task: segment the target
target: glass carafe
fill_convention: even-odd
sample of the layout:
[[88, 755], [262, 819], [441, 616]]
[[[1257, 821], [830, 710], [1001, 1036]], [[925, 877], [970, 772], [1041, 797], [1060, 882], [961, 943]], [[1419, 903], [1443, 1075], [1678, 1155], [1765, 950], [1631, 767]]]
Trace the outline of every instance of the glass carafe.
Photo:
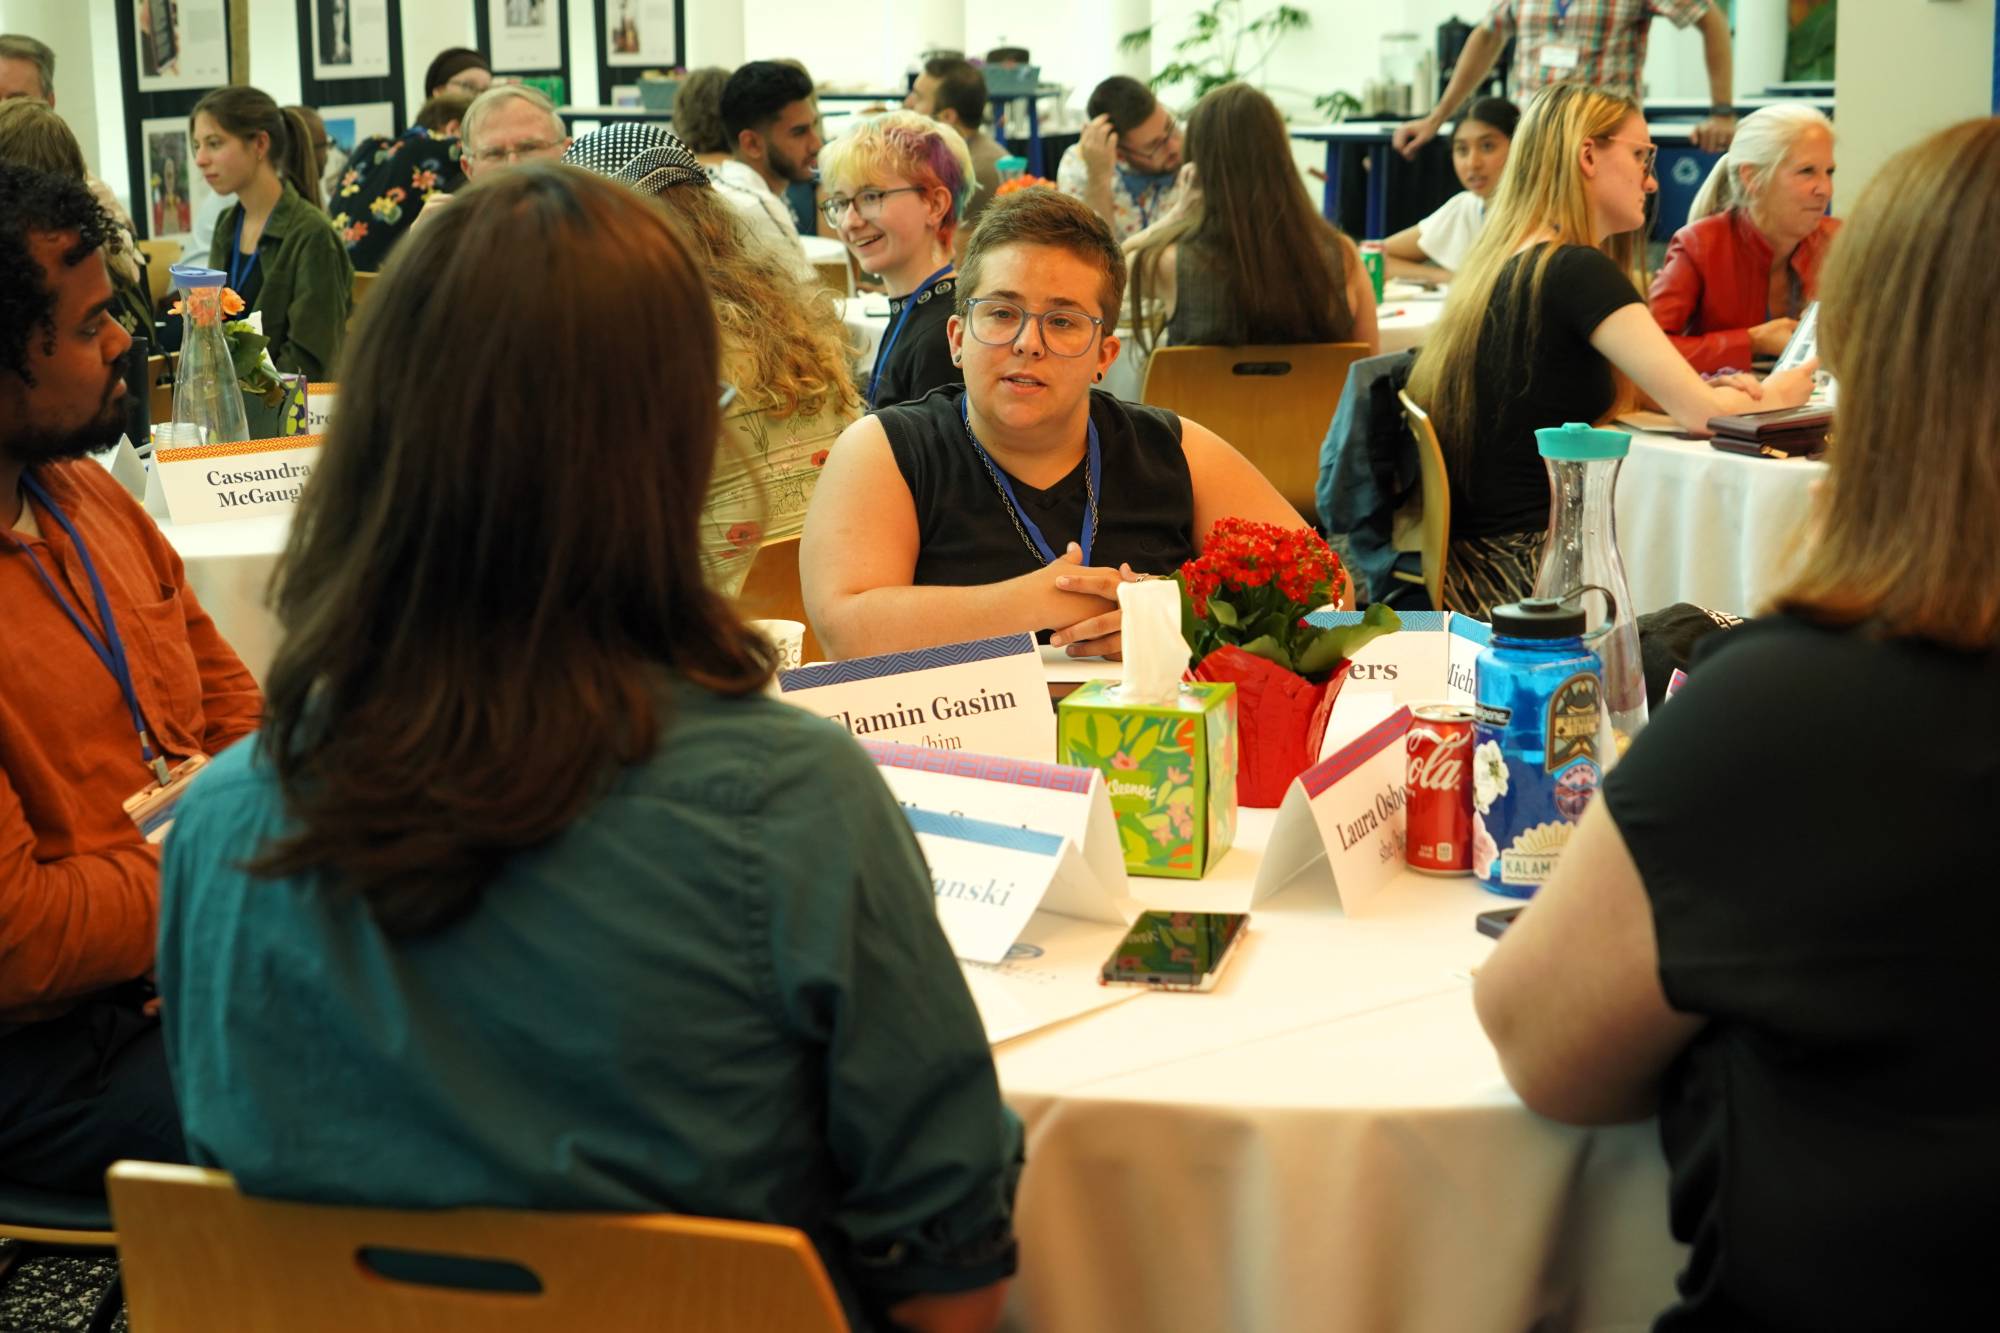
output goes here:
[[1574, 423], [1535, 431], [1552, 491], [1549, 532], [1535, 584], [1537, 598], [1580, 597], [1589, 625], [1583, 643], [1598, 654], [1603, 663], [1604, 719], [1614, 734], [1600, 761], [1607, 770], [1649, 719], [1636, 618], [1616, 538], [1614, 500], [1618, 474], [1629, 449], [1629, 434]]
[[223, 325], [222, 298], [226, 274], [200, 265], [173, 265], [169, 271], [182, 294], [183, 338], [176, 370], [173, 400], [173, 421], [165, 432], [155, 432], [157, 441], [181, 446], [248, 440], [249, 434], [241, 390]]

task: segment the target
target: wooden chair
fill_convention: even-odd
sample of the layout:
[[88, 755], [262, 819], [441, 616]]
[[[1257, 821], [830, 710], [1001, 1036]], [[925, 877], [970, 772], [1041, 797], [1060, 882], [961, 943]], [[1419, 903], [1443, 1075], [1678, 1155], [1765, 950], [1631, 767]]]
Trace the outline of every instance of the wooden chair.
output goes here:
[[1399, 391], [1399, 399], [1417, 448], [1422, 500], [1421, 577], [1397, 569], [1395, 576], [1402, 581], [1423, 584], [1433, 610], [1444, 610], [1443, 592], [1450, 528], [1450, 494], [1441, 443], [1427, 414], [1406, 392]]
[[149, 422], [155, 424], [173, 420], [173, 401], [176, 355], [156, 355], [148, 358], [147, 369], [149, 397]]
[[[802, 1232], [787, 1227], [676, 1216], [465, 1209], [408, 1211], [247, 1199], [225, 1172], [166, 1164], [119, 1162], [107, 1176], [131, 1324], [136, 1333], [353, 1333], [361, 1328], [386, 1333], [553, 1333], [587, 1329], [599, 1333], [842, 1333], [848, 1327], [819, 1256]], [[431, 1273], [451, 1261], [478, 1263], [505, 1280], [437, 1286]], [[417, 1280], [404, 1276], [426, 1261], [431, 1271]]]
[[173, 285], [169, 267], [179, 261], [184, 252], [183, 244], [176, 240], [140, 240], [137, 245], [147, 264], [147, 281], [150, 297], [156, 312]]
[[1371, 354], [1366, 343], [1161, 347], [1152, 354], [1141, 395], [1143, 402], [1171, 410], [1210, 429], [1241, 451], [1287, 500], [1314, 523], [1320, 449], [1352, 363]]
[[854, 295], [853, 273], [845, 258], [839, 261], [816, 261], [814, 266], [821, 284], [833, 295], [840, 298], [846, 298]]
[[[68, 1195], [0, 1181], [0, 1239], [19, 1242], [20, 1248], [0, 1261], [0, 1274], [22, 1255], [42, 1249], [112, 1251], [119, 1244], [106, 1200], [101, 1196]], [[102, 1296], [84, 1328], [89, 1333], [110, 1328], [122, 1303], [120, 1285], [114, 1281]]]
[[806, 625], [802, 661], [809, 663], [826, 659], [805, 611], [799, 569], [800, 538], [795, 536], [766, 542], [756, 553], [736, 601], [738, 613], [745, 619], [780, 619], [797, 621]]

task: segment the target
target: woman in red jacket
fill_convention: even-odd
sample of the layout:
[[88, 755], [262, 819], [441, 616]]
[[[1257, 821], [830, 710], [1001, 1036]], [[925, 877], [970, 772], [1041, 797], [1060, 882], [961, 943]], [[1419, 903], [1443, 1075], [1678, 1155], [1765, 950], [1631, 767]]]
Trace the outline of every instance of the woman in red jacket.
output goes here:
[[1675, 234], [1650, 292], [1649, 306], [1657, 322], [1696, 370], [1748, 369], [1754, 356], [1776, 357], [1784, 348], [1805, 305], [1814, 299], [1819, 266], [1839, 222], [1825, 215], [1831, 196], [1834, 163], [1832, 123], [1814, 107], [1784, 104], [1764, 108], [1743, 119], [1728, 152], [1719, 160], [1691, 206], [1688, 223]]

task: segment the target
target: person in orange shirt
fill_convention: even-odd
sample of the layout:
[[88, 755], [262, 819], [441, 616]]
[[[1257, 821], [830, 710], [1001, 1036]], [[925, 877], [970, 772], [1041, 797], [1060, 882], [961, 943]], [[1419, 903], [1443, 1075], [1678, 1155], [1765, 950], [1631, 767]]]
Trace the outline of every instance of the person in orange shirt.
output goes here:
[[159, 850], [128, 811], [127, 801], [254, 730], [261, 712], [259, 688], [185, 585], [181, 562], [142, 508], [87, 454], [117, 442], [124, 417], [123, 359], [132, 340], [108, 312], [113, 295], [102, 251], [111, 224], [80, 182], [0, 163], [0, 600], [8, 626], [0, 641], [0, 1179], [67, 1193], [100, 1192], [103, 1169], [119, 1156], [182, 1161], [184, 1152], [157, 1021], [147, 1013], [157, 928]]

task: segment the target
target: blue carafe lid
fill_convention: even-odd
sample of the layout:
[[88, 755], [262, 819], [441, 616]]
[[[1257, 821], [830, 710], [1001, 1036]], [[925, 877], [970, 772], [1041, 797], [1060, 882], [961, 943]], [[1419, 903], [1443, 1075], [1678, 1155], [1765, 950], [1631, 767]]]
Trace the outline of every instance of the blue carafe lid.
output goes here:
[[176, 287], [185, 290], [224, 286], [227, 276], [223, 271], [202, 265], [188, 263], [171, 265], [169, 271]]
[[1629, 452], [1631, 436], [1623, 431], [1596, 429], [1584, 423], [1571, 422], [1557, 428], [1542, 428], [1535, 431], [1540, 455], [1546, 459], [1561, 461], [1599, 461], [1623, 459]]

